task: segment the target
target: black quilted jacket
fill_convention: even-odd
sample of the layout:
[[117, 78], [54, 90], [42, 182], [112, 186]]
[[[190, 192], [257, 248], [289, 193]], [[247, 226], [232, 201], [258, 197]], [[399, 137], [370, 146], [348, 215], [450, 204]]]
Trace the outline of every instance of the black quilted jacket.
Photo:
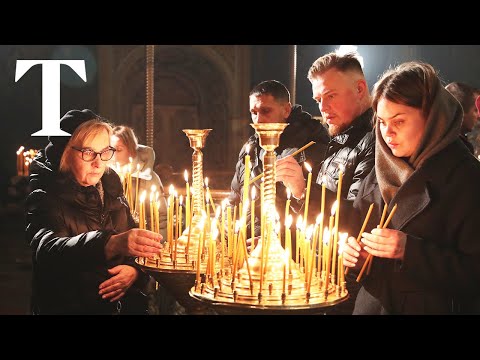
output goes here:
[[[98, 190], [95, 186], [82, 187], [69, 176], [65, 176], [55, 171], [47, 160], [42, 149], [31, 165], [30, 185], [32, 190], [26, 201], [26, 236], [32, 250], [33, 275], [32, 284], [32, 313], [37, 314], [113, 314], [118, 304], [103, 300], [98, 293], [98, 285], [110, 277], [106, 269], [119, 264], [133, 264], [133, 259], [119, 257], [110, 262], [105, 259], [104, 246], [112, 234], [123, 232], [135, 226], [128, 205], [124, 196], [120, 179], [114, 171], [106, 172], [101, 179], [104, 191], [104, 206], [102, 204]], [[148, 276], [140, 271], [138, 279], [123, 298], [124, 301], [146, 283]]]

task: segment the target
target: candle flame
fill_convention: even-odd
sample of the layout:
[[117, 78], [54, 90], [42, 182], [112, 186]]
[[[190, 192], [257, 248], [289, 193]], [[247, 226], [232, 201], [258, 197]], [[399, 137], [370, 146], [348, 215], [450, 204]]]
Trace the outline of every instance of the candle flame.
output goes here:
[[323, 237], [323, 241], [325, 245], [328, 245], [329, 243], [330, 236], [330, 232], [328, 228], [329, 227], [324, 227]]
[[208, 177], [205, 177], [204, 181], [205, 185], [205, 187], [209, 188], [208, 187], [209, 181]]
[[147, 194], [146, 190], [143, 190], [140, 197], [140, 202], [144, 203], [142, 202], [144, 202], [146, 197], [146, 192]]
[[151, 187], [151, 192], [155, 192], [156, 190], [156, 185], [153, 184]]
[[304, 165], [307, 170], [307, 171], [311, 173], [312, 171], [312, 167], [307, 163], [309, 162], [304, 162]]
[[254, 185], [251, 190], [251, 197], [252, 201], [255, 200], [256, 194], [256, 188]]
[[219, 218], [222, 209], [220, 205], [218, 205], [216, 209], [216, 213], [215, 218]]
[[248, 143], [245, 148], [246, 154], [248, 155], [250, 151], [250, 144]]
[[129, 162], [132, 163], [133, 162], [133, 158], [131, 157], [129, 157]]
[[337, 208], [337, 199], [333, 204], [331, 210], [331, 216], [334, 216], [336, 212]]
[[136, 165], [137, 169], [137, 172], [141, 171], [140, 170], [140, 164], [137, 163], [137, 167]]
[[183, 195], [180, 195], [179, 202], [179, 203], [181, 207], [183, 203]]
[[149, 195], [150, 199], [151, 204], [152, 203], [154, 198], [154, 193], [152, 192], [150, 192], [150, 197]]
[[242, 210], [243, 216], [246, 216], [247, 212], [248, 208], [249, 210], [249, 204], [250, 206], [249, 202], [248, 197], [245, 202], [244, 206]]
[[297, 229], [301, 229], [303, 224], [303, 219], [301, 214], [300, 216], [298, 216], [296, 224]]
[[326, 177], [324, 174], [322, 177], [322, 184], [326, 184]]
[[306, 240], [310, 241], [310, 240], [312, 237], [314, 231], [314, 227], [312, 223], [311, 225], [308, 226], [306, 230]]
[[286, 219], [285, 223], [285, 227], [289, 229], [290, 228], [293, 221], [293, 218], [291, 214], [289, 214]]
[[188, 172], [185, 168], [184, 175], [184, 176], [185, 182], [189, 183], [188, 182]]
[[228, 198], [225, 198], [222, 202], [221, 204], [222, 208], [222, 210], [226, 210], [225, 209], [228, 203]]
[[216, 218], [213, 218], [211, 226], [212, 226], [211, 233], [211, 241], [215, 241], [217, 237], [219, 232], [218, 229], [217, 222]]
[[318, 226], [323, 218], [323, 213], [321, 213], [317, 216], [316, 221], [316, 223]]
[[287, 199], [290, 200], [291, 196], [291, 191], [288, 186], [286, 189], [287, 197]]
[[169, 195], [173, 195], [174, 191], [174, 187], [173, 184], [170, 184], [169, 189]]
[[344, 172], [345, 168], [344, 164], [339, 164], [338, 169], [339, 167], [339, 172], [342, 173]]
[[348, 233], [344, 232], [339, 232], [339, 244], [338, 253], [340, 256], [343, 252], [344, 251], [344, 247], [346, 243], [348, 237]]
[[235, 223], [235, 232], [237, 235], [239, 231], [241, 226], [241, 222], [240, 220], [236, 220]]

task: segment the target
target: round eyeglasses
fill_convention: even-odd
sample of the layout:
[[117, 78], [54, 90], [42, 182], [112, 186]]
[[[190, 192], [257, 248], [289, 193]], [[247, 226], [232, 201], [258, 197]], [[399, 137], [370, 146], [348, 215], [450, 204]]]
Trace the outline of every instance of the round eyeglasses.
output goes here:
[[110, 146], [106, 149], [101, 152], [96, 152], [89, 148], [79, 148], [72, 146], [73, 149], [78, 151], [82, 153], [82, 159], [87, 162], [90, 162], [96, 159], [97, 155], [100, 155], [100, 159], [103, 161], [107, 161], [111, 159], [115, 153], [116, 149]]

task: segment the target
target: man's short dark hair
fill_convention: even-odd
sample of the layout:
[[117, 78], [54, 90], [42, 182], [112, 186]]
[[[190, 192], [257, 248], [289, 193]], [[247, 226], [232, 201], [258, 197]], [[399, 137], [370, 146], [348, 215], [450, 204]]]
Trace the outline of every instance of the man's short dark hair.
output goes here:
[[271, 95], [276, 101], [283, 102], [290, 102], [290, 93], [286, 87], [280, 82], [276, 80], [268, 80], [260, 83], [253, 88], [248, 96], [252, 96]]

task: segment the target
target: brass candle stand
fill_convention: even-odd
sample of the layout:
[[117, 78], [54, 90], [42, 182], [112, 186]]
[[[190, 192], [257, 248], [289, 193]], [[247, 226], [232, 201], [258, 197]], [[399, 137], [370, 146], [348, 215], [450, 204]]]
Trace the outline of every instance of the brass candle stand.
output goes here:
[[[201, 150], [205, 145], [206, 139], [211, 129], [184, 129], [190, 143], [190, 147], [194, 150], [192, 156], [192, 216], [190, 227], [187, 223], [185, 230], [177, 239], [166, 239], [163, 249], [158, 259], [137, 258], [137, 263], [163, 286], [167, 288], [188, 313], [202, 313], [206, 310], [206, 306], [195, 301], [188, 295], [188, 290], [195, 284], [198, 262], [200, 258], [200, 268], [202, 273], [206, 271], [208, 250], [202, 246], [200, 256], [198, 256], [198, 250], [205, 219], [202, 215], [202, 210], [204, 209], [205, 199], [203, 185], [203, 154]], [[202, 245], [209, 242], [211, 234], [206, 234]], [[220, 268], [221, 257], [217, 257], [215, 267]], [[227, 259], [225, 266], [229, 265]]]
[[235, 273], [235, 268], [220, 275], [216, 281], [207, 281], [190, 289], [190, 296], [221, 314], [306, 314], [323, 313], [326, 308], [337, 304], [349, 298], [345, 283], [335, 285], [335, 279], [331, 279], [326, 287], [325, 272], [318, 271], [310, 275], [305, 273], [305, 268], [296, 263], [282, 246], [279, 238], [275, 230], [275, 208], [276, 188], [275, 184], [276, 168], [276, 156], [274, 151], [278, 147], [281, 134], [288, 124], [280, 123], [268, 123], [266, 124], [252, 124], [260, 139], [260, 146], [266, 151], [263, 162], [264, 178], [264, 196], [262, 210], [263, 234], [254, 250], [242, 263], [237, 265], [242, 267]]

